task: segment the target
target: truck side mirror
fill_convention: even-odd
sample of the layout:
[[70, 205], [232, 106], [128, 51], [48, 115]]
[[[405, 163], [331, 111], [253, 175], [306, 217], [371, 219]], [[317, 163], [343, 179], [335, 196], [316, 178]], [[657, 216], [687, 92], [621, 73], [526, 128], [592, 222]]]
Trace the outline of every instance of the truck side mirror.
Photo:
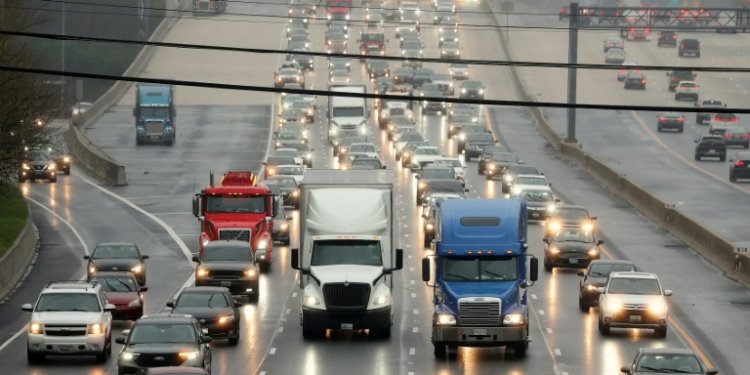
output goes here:
[[429, 282], [431, 278], [431, 265], [430, 258], [426, 257], [422, 259], [422, 280], [425, 282]]
[[626, 366], [623, 366], [621, 369], [621, 371], [622, 373], [630, 375], [632, 373], [630, 368]]
[[401, 270], [403, 267], [403, 249], [396, 249], [396, 258], [395, 260], [396, 264], [394, 270]]
[[192, 261], [196, 263], [200, 263], [200, 257], [198, 256], [193, 256], [192, 259]]
[[299, 249], [295, 248], [291, 250], [291, 268], [297, 270], [299, 270]]
[[197, 195], [193, 197], [192, 202], [192, 210], [193, 214], [195, 217], [199, 217], [199, 202], [198, 197]]
[[535, 258], [535, 257], [530, 259], [530, 276], [529, 278], [532, 282], [537, 281], [538, 277], [538, 258]]
[[604, 241], [602, 240], [598, 240], [597, 243], [597, 245], [603, 245], [604, 243]]

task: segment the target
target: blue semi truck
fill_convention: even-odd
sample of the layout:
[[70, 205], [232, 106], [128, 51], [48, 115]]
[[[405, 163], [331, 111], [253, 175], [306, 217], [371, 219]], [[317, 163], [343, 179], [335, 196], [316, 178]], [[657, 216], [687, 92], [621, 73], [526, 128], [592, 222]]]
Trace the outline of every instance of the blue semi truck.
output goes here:
[[[527, 253], [527, 215], [525, 201], [515, 199], [483, 199], [447, 200], [440, 203], [435, 225], [435, 238], [432, 243], [436, 255], [422, 259], [422, 277], [434, 290], [434, 306], [432, 339], [435, 357], [440, 358], [456, 357], [458, 346], [473, 347], [506, 347], [506, 352], [520, 358], [526, 355], [529, 339], [529, 314], [526, 291], [538, 277], [538, 259]], [[434, 284], [430, 285], [433, 264], [430, 258], [434, 258]]]
[[175, 120], [176, 114], [174, 91], [173, 87], [168, 85], [144, 84], [136, 84], [136, 102], [133, 111], [136, 124], [136, 144], [140, 145], [147, 142], [156, 143], [164, 143], [171, 146], [174, 143], [176, 135], [176, 124]]

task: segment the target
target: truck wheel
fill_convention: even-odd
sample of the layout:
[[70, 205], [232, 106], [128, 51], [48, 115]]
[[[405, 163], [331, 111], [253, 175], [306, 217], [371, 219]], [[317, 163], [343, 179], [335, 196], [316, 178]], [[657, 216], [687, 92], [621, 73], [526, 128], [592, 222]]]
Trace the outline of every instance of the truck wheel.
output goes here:
[[601, 334], [605, 336], [609, 336], [610, 334], [610, 326], [603, 323], [600, 318], [598, 328]]
[[269, 262], [262, 262], [258, 265], [260, 266], [260, 270], [262, 273], [266, 273], [270, 272], [271, 267], [271, 263]]
[[527, 342], [523, 342], [521, 343], [511, 344], [507, 346], [506, 347], [506, 351], [510, 350], [512, 353], [513, 357], [518, 359], [523, 358], [525, 357], [527, 352], [528, 344]]
[[36, 353], [31, 351], [27, 349], [27, 362], [30, 364], [39, 364], [44, 362], [45, 360], [45, 355], [41, 353]]
[[660, 338], [665, 338], [667, 334], [667, 327], [662, 327], [654, 329], [654, 333], [655, 337]]
[[389, 326], [375, 329], [370, 329], [369, 332], [369, 336], [374, 339], [389, 339], [391, 336], [391, 329], [390, 324]]
[[449, 344], [441, 342], [437, 342], [433, 344], [434, 346], [434, 356], [439, 359], [453, 359], [457, 357], [458, 346], [453, 344]]
[[325, 337], [325, 330], [318, 329], [310, 327], [305, 326], [304, 321], [303, 324], [303, 338], [309, 340], [317, 340], [321, 339]]

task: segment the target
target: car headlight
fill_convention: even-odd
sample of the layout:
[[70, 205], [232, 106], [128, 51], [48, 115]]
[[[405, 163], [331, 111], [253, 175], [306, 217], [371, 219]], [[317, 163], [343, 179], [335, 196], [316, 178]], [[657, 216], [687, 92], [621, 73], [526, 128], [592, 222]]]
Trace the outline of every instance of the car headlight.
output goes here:
[[266, 250], [268, 245], [268, 242], [265, 238], [258, 241], [256, 249], [259, 250]]
[[461, 89], [461, 93], [465, 94], [467, 91], [466, 89]]
[[551, 204], [547, 206], [547, 211], [548, 213], [552, 213], [556, 211], [556, 206], [553, 204]]
[[509, 183], [513, 181], [513, 176], [509, 175], [505, 175], [503, 178], [504, 182]]
[[245, 277], [246, 278], [252, 278], [256, 276], [256, 271], [253, 269], [248, 269], [244, 271], [243, 274]]
[[313, 156], [311, 152], [309, 152], [305, 154], [304, 158], [310, 160], [312, 157]]
[[289, 230], [288, 229], [288, 223], [282, 223], [280, 226], [280, 230], [285, 231]]
[[63, 162], [68, 163], [70, 162], [70, 158], [69, 156], [65, 156], [64, 158], [63, 156]]
[[103, 333], [104, 332], [104, 328], [102, 324], [100, 323], [94, 323], [88, 325], [87, 334], [92, 335], [99, 335]]
[[345, 153], [347, 152], [347, 148], [343, 146], [341, 148], [340, 146], [339, 152], [341, 153]]
[[558, 254], [560, 253], [560, 249], [556, 246], [550, 246], [549, 248], [549, 252], [553, 254]]
[[128, 305], [128, 307], [139, 307], [141, 304], [141, 302], [140, 298], [134, 298]]
[[589, 222], [587, 222], [582, 224], [582, 230], [586, 232], [591, 232], [593, 229], [593, 223]]
[[121, 354], [121, 358], [124, 360], [128, 361], [132, 360], [140, 354], [138, 353], [128, 352], [124, 352]]
[[484, 94], [484, 91], [485, 90], [481, 89], [477, 92], [479, 92], [479, 94]]
[[33, 322], [29, 324], [29, 333], [34, 334], [43, 334], [44, 330], [44, 324], [35, 322]]
[[234, 316], [230, 316], [232, 315], [228, 316], [223, 316], [218, 319], [218, 324], [220, 325], [224, 325], [234, 321]]
[[497, 168], [495, 164], [490, 164], [487, 166], [489, 170], [493, 171]]
[[597, 288], [596, 286], [591, 284], [587, 284], [586, 286], [586, 290], [592, 292], [596, 290]]
[[521, 313], [509, 313], [511, 314], [506, 314], [503, 319], [503, 325], [512, 325], [510, 326], [523, 325], [525, 322], [525, 316]]
[[598, 248], [594, 247], [593, 246], [590, 250], [589, 248], [588, 254], [591, 256], [596, 256], [599, 252]]
[[419, 189], [421, 190], [426, 188], [427, 186], [425, 182], [420, 182], [418, 185]]
[[360, 130], [360, 134], [365, 135], [367, 134], [367, 128], [365, 127], [361, 127]]
[[430, 223], [429, 223], [426, 225], [426, 229], [432, 231], [434, 228], [434, 224]]
[[72, 115], [78, 115], [80, 113], [79, 109], [75, 108], [77, 109], [73, 109], [72, 113], [74, 114]]
[[561, 228], [561, 223], [558, 221], [552, 221], [551, 223], [550, 221], [549, 227], [551, 232], [558, 232]]
[[198, 278], [204, 278], [209, 276], [209, 271], [206, 269], [202, 268], [198, 268], [196, 272]]
[[456, 325], [456, 318], [454, 315], [446, 313], [441, 313], [436, 316], [435, 320], [435, 324], [438, 325]]
[[664, 301], [660, 301], [649, 305], [649, 311], [655, 314], [662, 314], [666, 312], [667, 310], [667, 305]]
[[55, 170], [56, 168], [56, 164], [53, 162], [48, 165], [48, 170]]
[[303, 299], [303, 304], [307, 306], [317, 306], [321, 304], [321, 303], [320, 299], [314, 296], [309, 295], [305, 295]]
[[199, 357], [200, 353], [197, 351], [191, 351], [189, 352], [183, 352], [179, 353], [179, 357], [184, 360], [193, 360]]
[[[275, 172], [275, 168], [268, 168], [268, 170], [267, 170], [269, 175], [274, 175], [276, 171]], [[206, 245], [208, 241], [206, 239]], [[204, 245], [205, 247], [205, 244]]]
[[513, 187], [511, 190], [512, 195], [516, 196], [521, 194], [522, 190], [518, 187]]
[[608, 300], [606, 306], [607, 310], [611, 312], [616, 312], [620, 310], [623, 306], [623, 305], [620, 301], [614, 300]]
[[90, 265], [88, 270], [90, 274], [96, 273], [97, 269], [95, 265]]
[[299, 195], [299, 190], [294, 190], [296, 191], [293, 191], [291, 195], [294, 197], [298, 197]]
[[137, 265], [131, 268], [131, 272], [138, 274], [142, 272], [143, 270], [143, 265], [141, 264], [137, 264]]
[[25, 170], [29, 170], [31, 169], [29, 165], [27, 163], [23, 163], [22, 165], [22, 169]]
[[459, 133], [459, 140], [464, 141], [466, 140], [466, 135], [465, 133], [461, 133], [460, 135]]

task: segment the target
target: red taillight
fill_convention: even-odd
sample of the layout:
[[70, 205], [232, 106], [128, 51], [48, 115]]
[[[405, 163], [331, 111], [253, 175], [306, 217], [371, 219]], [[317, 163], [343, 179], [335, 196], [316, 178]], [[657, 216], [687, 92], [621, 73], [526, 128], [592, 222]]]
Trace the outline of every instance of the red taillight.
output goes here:
[[742, 138], [746, 140], [749, 139], [750, 139], [750, 134], [746, 133], [745, 132], [742, 136]]
[[743, 161], [739, 160], [735, 162], [735, 167], [740, 167], [744, 166], [745, 163]]
[[678, 119], [679, 122], [684, 122], [684, 117], [681, 117], [679, 118]]
[[725, 133], [724, 136], [725, 139], [732, 139], [732, 135], [728, 133]]
[[738, 120], [738, 118], [736, 117], [729, 119], [729, 122], [737, 122]]
[[662, 122], [666, 121], [666, 118], [664, 116], [660, 116], [658, 120], [660, 121], [658, 122]]
[[646, 82], [645, 78], [644, 80], [643, 78], [640, 82], [643, 84], [647, 83]]
[[673, 35], [673, 37], [672, 38], [676, 40], [677, 39], [677, 35]]

